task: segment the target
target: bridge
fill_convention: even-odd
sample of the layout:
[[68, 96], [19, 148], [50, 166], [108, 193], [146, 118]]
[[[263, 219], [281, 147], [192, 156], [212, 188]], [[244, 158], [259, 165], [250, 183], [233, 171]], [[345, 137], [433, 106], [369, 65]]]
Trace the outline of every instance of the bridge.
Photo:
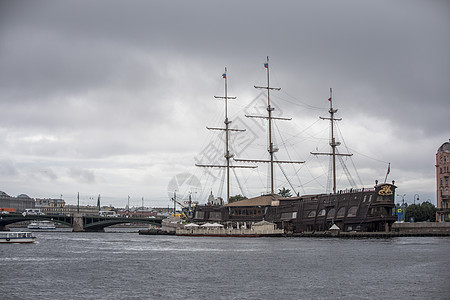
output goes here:
[[2, 214], [0, 217], [0, 231], [8, 230], [5, 226], [12, 224], [25, 221], [43, 221], [45, 220], [69, 226], [73, 228], [73, 232], [99, 232], [104, 231], [104, 228], [113, 225], [127, 223], [144, 223], [159, 226], [161, 225], [163, 218], [126, 217], [106, 217], [94, 215], [75, 214], [73, 215], [35, 215], [27, 214], [11, 213], [9, 214]]

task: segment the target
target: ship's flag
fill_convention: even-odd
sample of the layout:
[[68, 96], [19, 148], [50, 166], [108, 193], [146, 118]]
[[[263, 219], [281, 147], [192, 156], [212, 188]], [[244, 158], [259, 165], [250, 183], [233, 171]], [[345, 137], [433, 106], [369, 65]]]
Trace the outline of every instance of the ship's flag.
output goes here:
[[327, 100], [332, 101], [332, 98], [331, 97]]
[[222, 76], [224, 78], [226, 78], [226, 73], [223, 73]]
[[264, 63], [264, 67], [267, 68], [268, 68], [268, 63]]

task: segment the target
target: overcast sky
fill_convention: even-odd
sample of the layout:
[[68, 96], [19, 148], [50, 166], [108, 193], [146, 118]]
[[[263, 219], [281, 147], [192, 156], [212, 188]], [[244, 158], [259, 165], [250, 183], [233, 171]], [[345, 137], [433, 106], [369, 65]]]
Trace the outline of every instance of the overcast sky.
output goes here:
[[[0, 1], [0, 189], [13, 197], [23, 193], [35, 198], [63, 198], [70, 204], [74, 204], [79, 191], [82, 205], [96, 204], [97, 195], [101, 194], [103, 204], [124, 207], [130, 195], [130, 205], [157, 206], [168, 206], [171, 190], [178, 190], [186, 198], [186, 188], [180, 187], [187, 175], [194, 175], [198, 182], [190, 184], [194, 199], [204, 203], [208, 194], [220, 195], [220, 176], [215, 170], [195, 168], [195, 162], [210, 162], [211, 148], [221, 143], [217, 132], [207, 131], [206, 126], [223, 126], [224, 102], [213, 98], [224, 94], [223, 70], [228, 67], [229, 95], [239, 97], [229, 103], [229, 113], [234, 125], [248, 130], [241, 136], [232, 136], [241, 143], [233, 148], [236, 155], [245, 158], [267, 158], [265, 125], [244, 118], [245, 113], [257, 113], [266, 100], [253, 86], [265, 84], [265, 58], [270, 57], [271, 85], [283, 89], [273, 93], [272, 101], [277, 108], [276, 113], [294, 120], [277, 122], [275, 131], [286, 137], [276, 138], [279, 158], [306, 161], [297, 171], [286, 168], [294, 189], [302, 194], [325, 192], [327, 185], [328, 158], [310, 156], [312, 150], [328, 151], [329, 124], [317, 117], [327, 117], [329, 88], [333, 88], [333, 105], [338, 108], [339, 130], [342, 134], [340, 151], [354, 153], [348, 171], [358, 170], [357, 186], [372, 187], [376, 179], [384, 181], [389, 161], [392, 167], [387, 181], [395, 180], [400, 195], [406, 194], [405, 200], [411, 203], [416, 193], [422, 202], [430, 198], [435, 204], [435, 156], [437, 148], [450, 138], [449, 122], [450, 102], [450, 2], [444, 1], [97, 1], [4, 1]], [[267, 166], [262, 165], [254, 170], [237, 170], [240, 183], [233, 182], [232, 194], [242, 193], [238, 188], [239, 183], [249, 197], [267, 191]], [[276, 188], [292, 188], [277, 170]], [[339, 188], [351, 187], [345, 176], [340, 175]], [[292, 148], [283, 152], [282, 144]], [[208, 170], [219, 180], [207, 175]]]

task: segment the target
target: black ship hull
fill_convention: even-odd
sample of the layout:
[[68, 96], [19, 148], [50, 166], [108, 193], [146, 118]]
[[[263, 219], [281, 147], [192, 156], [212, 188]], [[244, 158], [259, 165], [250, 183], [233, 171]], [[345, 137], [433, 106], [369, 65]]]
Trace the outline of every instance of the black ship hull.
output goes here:
[[396, 186], [392, 184], [378, 184], [374, 188], [362, 189], [352, 189], [338, 192], [334, 194], [323, 194], [307, 195], [296, 197], [284, 198], [277, 195], [267, 195], [235, 202], [221, 206], [205, 205], [196, 207], [192, 220], [197, 223], [208, 222], [219, 222], [227, 226], [236, 228], [249, 227], [254, 223], [264, 220], [277, 224], [278, 228], [284, 229], [286, 233], [293, 233], [305, 231], [327, 231], [334, 223], [343, 231], [356, 231], [369, 232], [390, 231], [392, 224], [398, 219], [394, 213], [394, 199]]

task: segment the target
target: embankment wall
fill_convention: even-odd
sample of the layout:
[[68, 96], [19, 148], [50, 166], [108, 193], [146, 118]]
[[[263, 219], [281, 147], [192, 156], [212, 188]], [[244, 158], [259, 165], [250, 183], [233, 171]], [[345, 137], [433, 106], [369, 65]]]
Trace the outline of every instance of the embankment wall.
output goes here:
[[394, 223], [392, 226], [392, 232], [404, 233], [423, 234], [429, 234], [433, 233], [440, 234], [450, 233], [450, 223], [422, 222], [424, 223]]

